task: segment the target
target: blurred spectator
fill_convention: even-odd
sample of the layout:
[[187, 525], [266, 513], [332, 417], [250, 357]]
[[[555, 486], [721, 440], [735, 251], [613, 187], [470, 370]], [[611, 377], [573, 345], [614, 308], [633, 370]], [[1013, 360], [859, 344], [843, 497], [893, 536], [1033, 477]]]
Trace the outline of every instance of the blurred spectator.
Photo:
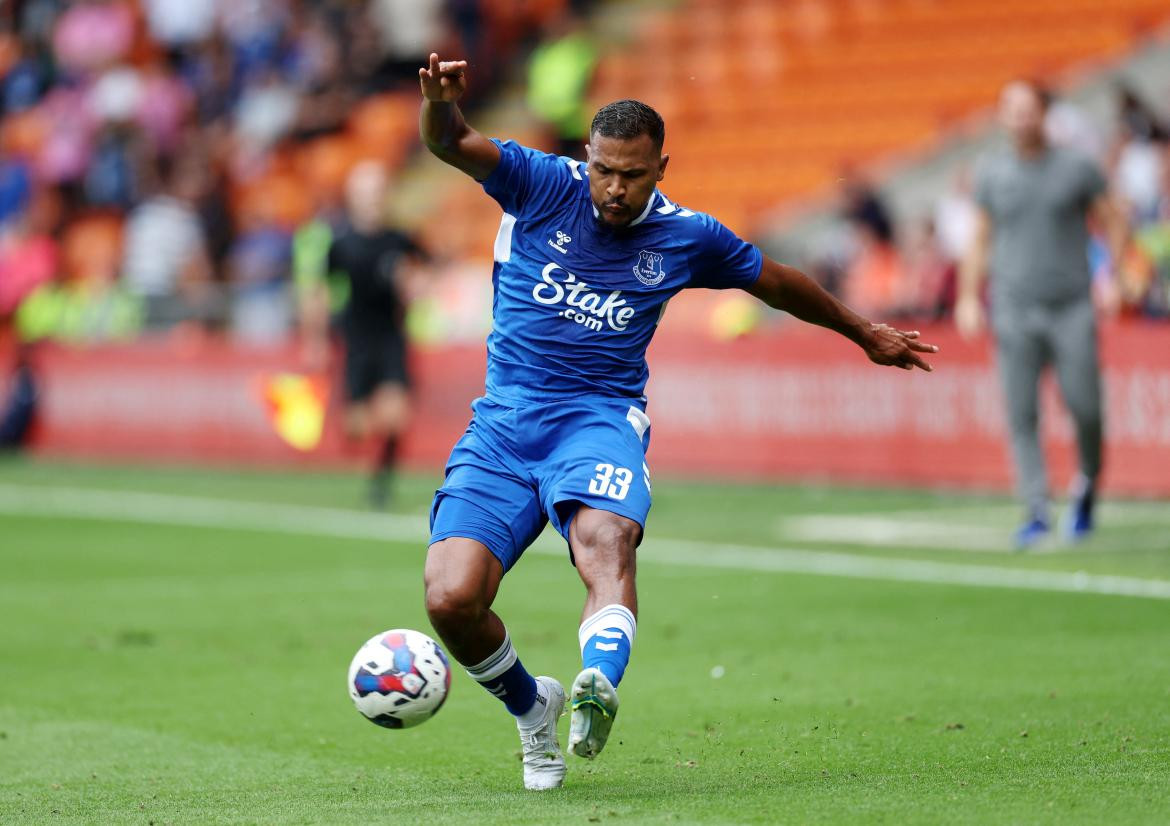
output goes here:
[[529, 63], [527, 100], [529, 108], [541, 119], [551, 133], [557, 154], [583, 160], [592, 114], [587, 96], [598, 58], [596, 46], [579, 18], [570, 13], [554, 20], [545, 33], [545, 39], [534, 51]]
[[[35, 192], [25, 192], [21, 211], [9, 214], [9, 221], [0, 218], [0, 318], [9, 317], [26, 296], [56, 276], [59, 264], [59, 247], [53, 237], [58, 225], [60, 207], [56, 194], [43, 188]], [[0, 190], [0, 207], [3, 200], [3, 194]]]
[[148, 27], [153, 38], [160, 44], [170, 48], [186, 46], [204, 41], [212, 34], [216, 21], [218, 0], [142, 0]]
[[0, 450], [12, 450], [20, 447], [25, 441], [35, 416], [38, 398], [38, 391], [35, 373], [32, 366], [27, 347], [19, 347], [16, 352], [13, 366], [4, 392], [0, 397]]
[[16, 330], [22, 340], [28, 342], [49, 338], [76, 343], [90, 343], [135, 337], [141, 330], [142, 308], [140, 299], [126, 291], [118, 282], [121, 253], [121, 220], [111, 213], [89, 213], [72, 219], [63, 234], [56, 278], [42, 284], [24, 299], [16, 314]]
[[233, 245], [226, 262], [232, 298], [230, 325], [233, 338], [244, 343], [260, 345], [275, 345], [285, 341], [292, 322], [293, 308], [289, 285], [290, 239], [289, 234], [272, 225], [263, 225], [242, 233]]
[[895, 315], [909, 304], [901, 258], [895, 242], [894, 225], [888, 209], [874, 188], [851, 172], [844, 177], [842, 214], [853, 231], [852, 254], [848, 265], [842, 291], [844, 300], [852, 307], [867, 315]]
[[851, 170], [847, 170], [843, 175], [843, 215], [857, 231], [863, 233], [876, 244], [891, 245], [895, 242], [894, 224], [887, 207], [873, 187]]
[[1114, 177], [1114, 183], [1119, 193], [1127, 202], [1133, 220], [1138, 223], [1153, 221], [1157, 218], [1162, 197], [1163, 169], [1169, 135], [1157, 116], [1132, 89], [1123, 86], [1118, 91], [1118, 120], [1119, 124]]
[[119, 0], [75, 0], [59, 18], [53, 32], [53, 46], [59, 65], [67, 72], [81, 75], [106, 68], [128, 55], [134, 42], [135, 26], [135, 14], [130, 4]]
[[1044, 125], [1047, 137], [1051, 145], [1071, 149], [1100, 163], [1105, 163], [1105, 143], [1100, 132], [1083, 108], [1065, 99], [1056, 99], [1051, 102], [1046, 115]]
[[905, 255], [905, 287], [900, 297], [901, 305], [895, 307], [896, 316], [912, 317], [932, 321], [940, 320], [950, 315], [955, 299], [957, 266], [955, 258], [946, 252], [937, 233], [934, 221], [930, 218], [924, 218], [914, 232]]
[[426, 64], [430, 51], [442, 48], [446, 33], [444, 25], [443, 0], [371, 0], [369, 7], [369, 18], [380, 38], [382, 61], [379, 72], [387, 88], [417, 85], [419, 68]]
[[204, 233], [197, 209], [206, 182], [204, 170], [189, 162], [180, 162], [164, 170], [162, 190], [131, 211], [126, 224], [123, 275], [127, 288], [146, 301], [146, 326], [156, 328], [191, 319], [211, 321], [218, 315]]
[[[155, 330], [186, 319], [215, 324], [228, 321], [233, 334], [249, 341], [271, 341], [288, 332], [290, 232], [305, 215], [318, 187], [332, 188], [359, 159], [374, 156], [399, 165], [416, 144], [417, 70], [429, 50], [462, 38], [477, 65], [477, 94], [482, 98], [524, 45], [563, 8], [559, 1], [519, 4], [461, 0], [24, 0], [3, 7], [8, 28], [0, 31], [0, 318], [11, 316], [18, 301], [17, 325], [32, 338], [53, 336], [81, 342], [134, 334], [146, 321]], [[50, 200], [60, 204], [50, 228], [32, 214]]]
[[941, 194], [936, 202], [933, 220], [933, 226], [941, 251], [953, 261], [959, 261], [970, 247], [977, 218], [977, 209], [972, 198], [970, 168], [964, 165], [955, 175], [951, 186]]

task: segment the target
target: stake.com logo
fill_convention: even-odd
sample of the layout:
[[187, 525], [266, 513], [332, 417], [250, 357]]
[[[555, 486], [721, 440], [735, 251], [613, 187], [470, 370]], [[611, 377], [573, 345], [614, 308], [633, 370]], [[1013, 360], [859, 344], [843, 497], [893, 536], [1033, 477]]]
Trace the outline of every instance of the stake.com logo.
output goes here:
[[[603, 299], [599, 293], [589, 290], [589, 285], [558, 265], [550, 262], [542, 271], [542, 281], [535, 286], [532, 292], [534, 299], [541, 304], [555, 305], [563, 301], [567, 306], [558, 315], [595, 331], [601, 331], [605, 325], [618, 332], [626, 330], [636, 308], [630, 306], [622, 299], [620, 290], [615, 290]], [[559, 279], [553, 274], [558, 270], [563, 274]]]

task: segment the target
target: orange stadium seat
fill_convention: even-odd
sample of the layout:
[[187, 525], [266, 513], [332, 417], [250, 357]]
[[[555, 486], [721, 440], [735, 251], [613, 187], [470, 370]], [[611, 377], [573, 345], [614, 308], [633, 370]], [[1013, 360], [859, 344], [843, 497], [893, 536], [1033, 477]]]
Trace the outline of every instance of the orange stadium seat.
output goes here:
[[[729, 5], [718, 0], [690, 0], [673, 9], [649, 16], [632, 44], [602, 61], [595, 90], [596, 103], [632, 95], [659, 107], [668, 121], [668, 145], [677, 158], [667, 183], [672, 196], [697, 209], [744, 216], [746, 223], [726, 222], [746, 233], [753, 217], [789, 199], [806, 197], [833, 185], [840, 169], [927, 143], [949, 122], [992, 104], [1001, 85], [1013, 76], [1047, 74], [1084, 61], [1107, 58], [1122, 53], [1147, 26], [1170, 15], [1164, 0], [1120, 0], [1107, 6], [1093, 0], [893, 0], [882, 2], [831, 0], [785, 3], [751, 0]], [[683, 158], [705, 158], [690, 171]], [[727, 201], [736, 201], [739, 209], [724, 210]], [[748, 183], [733, 180], [746, 173]]]
[[[596, 105], [627, 96], [642, 99], [658, 109], [667, 121], [667, 149], [674, 157], [664, 188], [673, 198], [694, 209], [715, 213], [735, 230], [748, 235], [761, 217], [776, 208], [835, 188], [842, 169], [928, 145], [950, 124], [992, 105], [1003, 83], [1017, 76], [1044, 76], [1087, 62], [1112, 58], [1131, 48], [1144, 31], [1170, 17], [1167, 0], [919, 0], [684, 0], [670, 8], [647, 12], [630, 41], [601, 59], [591, 94]], [[487, 258], [498, 214], [483, 197], [484, 207], [459, 209], [460, 219], [481, 221], [470, 233], [456, 233]]]

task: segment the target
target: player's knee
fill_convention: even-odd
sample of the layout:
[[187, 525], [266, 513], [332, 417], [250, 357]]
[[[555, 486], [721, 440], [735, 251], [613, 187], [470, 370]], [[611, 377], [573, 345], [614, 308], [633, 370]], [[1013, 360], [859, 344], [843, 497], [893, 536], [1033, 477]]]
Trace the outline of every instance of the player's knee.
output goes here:
[[462, 583], [439, 580], [427, 582], [425, 592], [425, 607], [429, 618], [437, 630], [452, 629], [474, 625], [487, 607], [480, 589], [469, 583]]
[[429, 553], [424, 572], [425, 598], [425, 608], [435, 628], [441, 632], [445, 629], [455, 629], [475, 624], [489, 606], [486, 583], [474, 567], [459, 564], [442, 553], [441, 542]]

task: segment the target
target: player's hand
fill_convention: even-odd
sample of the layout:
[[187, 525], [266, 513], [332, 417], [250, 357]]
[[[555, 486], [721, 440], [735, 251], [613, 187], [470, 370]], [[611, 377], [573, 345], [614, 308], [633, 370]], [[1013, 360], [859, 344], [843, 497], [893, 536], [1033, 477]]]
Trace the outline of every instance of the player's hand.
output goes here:
[[928, 372], [932, 371], [931, 365], [921, 358], [918, 353], [937, 353], [939, 347], [919, 341], [919, 331], [901, 331], [885, 324], [872, 324], [869, 337], [863, 346], [868, 357], [876, 364], [894, 366], [911, 371], [916, 367]]
[[438, 102], [453, 103], [459, 100], [466, 91], [466, 70], [468, 65], [466, 60], [450, 61], [440, 61], [437, 53], [430, 53], [428, 66], [419, 69], [420, 86], [423, 97], [428, 100]]
[[986, 325], [983, 309], [978, 298], [960, 297], [956, 303], [954, 312], [956, 326], [961, 336], [966, 339], [971, 339], [981, 335]]

